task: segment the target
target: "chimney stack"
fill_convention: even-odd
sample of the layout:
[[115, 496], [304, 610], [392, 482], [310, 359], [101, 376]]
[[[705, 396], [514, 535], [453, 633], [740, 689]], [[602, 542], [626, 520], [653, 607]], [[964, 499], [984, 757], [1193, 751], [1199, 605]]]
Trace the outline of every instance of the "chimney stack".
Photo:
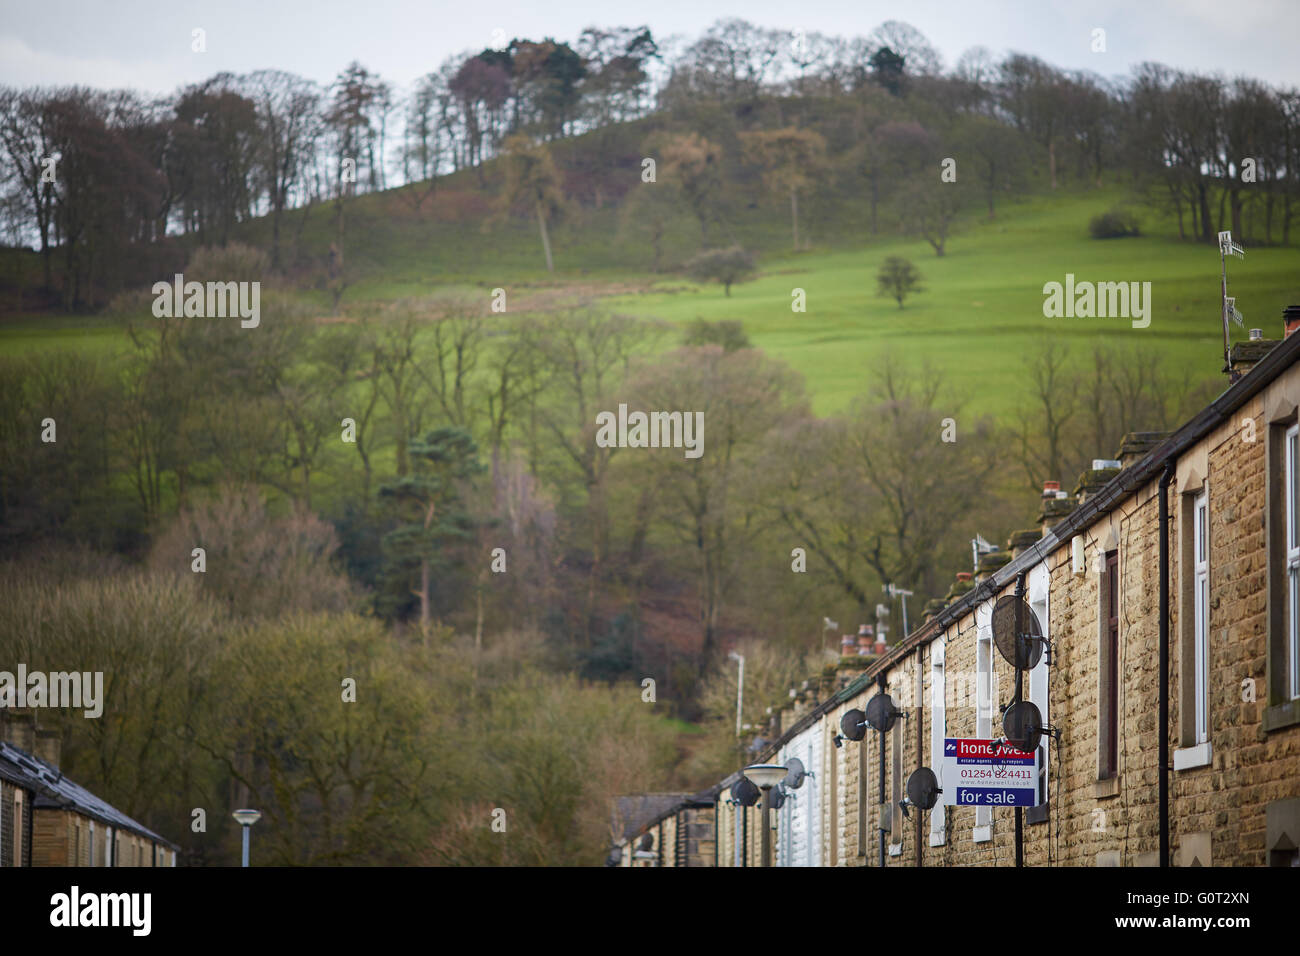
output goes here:
[[1283, 312], [1284, 326], [1285, 331], [1284, 338], [1289, 338], [1290, 335], [1300, 327], [1300, 305], [1291, 305], [1284, 308]]
[[16, 747], [28, 753], [34, 753], [35, 747], [35, 736], [34, 715], [28, 712], [14, 709], [8, 709], [3, 713], [4, 735], [4, 740]]
[[61, 732], [47, 729], [38, 729], [35, 733], [35, 755], [44, 761], [57, 771], [60, 767], [61, 749]]
[[872, 654], [872, 647], [874, 640], [874, 631], [872, 625], [862, 624], [859, 629], [857, 642], [859, 647], [857, 652], [859, 656], [866, 656]]

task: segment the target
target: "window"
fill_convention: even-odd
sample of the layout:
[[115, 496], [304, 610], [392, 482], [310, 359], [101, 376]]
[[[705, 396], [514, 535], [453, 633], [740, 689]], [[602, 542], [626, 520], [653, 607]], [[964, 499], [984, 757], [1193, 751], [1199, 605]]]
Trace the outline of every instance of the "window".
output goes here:
[[15, 789], [13, 811], [13, 835], [14, 865], [20, 868], [23, 864], [23, 848], [24, 826], [22, 789]]
[[889, 852], [891, 856], [900, 855], [902, 851], [902, 813], [899, 805], [903, 795], [902, 775], [903, 771], [903, 720], [896, 719], [891, 730], [890, 753], [890, 801], [888, 806], [889, 836]]
[[[991, 604], [986, 604], [977, 613], [978, 628], [976, 688], [976, 738], [989, 739], [992, 735], [993, 671], [992, 662]], [[985, 842], [992, 839], [992, 807], [978, 806], [975, 810], [975, 826], [973, 837], [975, 842]]]
[[[1048, 655], [1045, 644], [1038, 662], [1028, 675], [1028, 699], [1038, 708], [1044, 725], [1050, 726], [1048, 683], [1049, 673]], [[1039, 745], [1038, 805], [1027, 809], [1025, 819], [1028, 824], [1045, 823], [1048, 819], [1049, 743], [1051, 738], [1044, 736]], [[1042, 634], [1048, 636], [1047, 596], [1049, 584], [1049, 578], [1046, 568], [1040, 565], [1030, 577], [1030, 606]]]
[[1113, 550], [1105, 553], [1104, 570], [1101, 583], [1100, 608], [1101, 637], [1099, 679], [1098, 778], [1102, 780], [1116, 778], [1118, 773], [1119, 677], [1118, 661], [1119, 651], [1119, 597], [1118, 552]]
[[1300, 699], [1300, 425], [1293, 425], [1286, 431], [1284, 495], [1286, 510], [1286, 631], [1285, 636], [1286, 648], [1285, 659], [1286, 683], [1284, 694], [1286, 700]]
[[[931, 643], [930, 766], [939, 779], [939, 787], [943, 788], [942, 770], [944, 761], [944, 742], [946, 734], [945, 642], [941, 639]], [[946, 842], [945, 823], [946, 819], [944, 805], [938, 802], [930, 814], [929, 846], [941, 846]]]
[[1295, 406], [1284, 400], [1281, 406], [1270, 409], [1266, 448], [1267, 501], [1266, 520], [1267, 544], [1267, 586], [1266, 591], [1267, 625], [1266, 688], [1258, 696], [1266, 703], [1262, 721], [1265, 732], [1300, 725], [1300, 427]]
[[1192, 664], [1194, 672], [1194, 743], [1199, 744], [1208, 741], [1209, 623], [1208, 492], [1202, 492], [1195, 500], [1193, 510], [1193, 553], [1194, 651]]

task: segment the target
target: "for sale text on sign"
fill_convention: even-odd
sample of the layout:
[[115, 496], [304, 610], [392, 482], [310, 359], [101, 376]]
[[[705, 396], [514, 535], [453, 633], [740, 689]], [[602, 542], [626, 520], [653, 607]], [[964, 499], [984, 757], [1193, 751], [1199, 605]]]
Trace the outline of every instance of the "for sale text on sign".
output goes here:
[[1037, 806], [1039, 765], [1037, 753], [1024, 752], [1003, 744], [994, 745], [992, 740], [971, 738], [945, 738], [941, 784], [944, 804], [959, 806]]

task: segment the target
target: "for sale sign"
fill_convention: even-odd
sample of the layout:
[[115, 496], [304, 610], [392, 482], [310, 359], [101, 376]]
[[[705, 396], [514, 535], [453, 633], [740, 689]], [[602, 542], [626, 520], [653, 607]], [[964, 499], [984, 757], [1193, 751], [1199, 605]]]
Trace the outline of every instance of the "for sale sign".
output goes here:
[[1005, 744], [997, 744], [987, 739], [965, 738], [946, 738], [941, 781], [943, 804], [959, 806], [1035, 806], [1038, 802], [1038, 754], [1018, 750]]

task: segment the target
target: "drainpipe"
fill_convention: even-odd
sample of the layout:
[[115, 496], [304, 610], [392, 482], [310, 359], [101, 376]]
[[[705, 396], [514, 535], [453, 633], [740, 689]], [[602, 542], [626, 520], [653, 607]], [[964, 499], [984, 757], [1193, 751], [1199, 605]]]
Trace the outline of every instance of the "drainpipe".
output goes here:
[[742, 823], [742, 848], [741, 867], [748, 867], [748, 808], [740, 804], [740, 808]]
[[[1021, 571], [1017, 577], [1015, 595], [1016, 599], [1014, 624], [1016, 637], [1014, 645], [1017, 649], [1017, 662], [1020, 656], [1018, 652], [1020, 636], [1024, 632], [1025, 622], [1021, 620], [1025, 591], [1026, 571]], [[1015, 867], [1023, 867], [1023, 809], [1018, 804], [1014, 809], [1015, 847]], [[1014, 702], [1018, 704], [1022, 700], [1023, 686], [1023, 670], [1016, 666], [1015, 673], [1015, 685]]]
[[[879, 741], [879, 748], [878, 803], [880, 810], [879, 833], [879, 867], [883, 869], [886, 865], [886, 838], [885, 819], [886, 797], [885, 777], [886, 767], [886, 731], [878, 731]], [[884, 671], [877, 677], [878, 687], [878, 693], [884, 694], [887, 686]]]
[[1176, 460], [1172, 457], [1167, 460], [1158, 487], [1159, 527], [1159, 643], [1158, 665], [1159, 675], [1158, 708], [1158, 791], [1159, 826], [1159, 867], [1169, 867], [1169, 808], [1168, 795], [1169, 773], [1168, 723], [1169, 701], [1169, 610], [1170, 592], [1169, 569], [1169, 533], [1168, 488], [1175, 476]]

